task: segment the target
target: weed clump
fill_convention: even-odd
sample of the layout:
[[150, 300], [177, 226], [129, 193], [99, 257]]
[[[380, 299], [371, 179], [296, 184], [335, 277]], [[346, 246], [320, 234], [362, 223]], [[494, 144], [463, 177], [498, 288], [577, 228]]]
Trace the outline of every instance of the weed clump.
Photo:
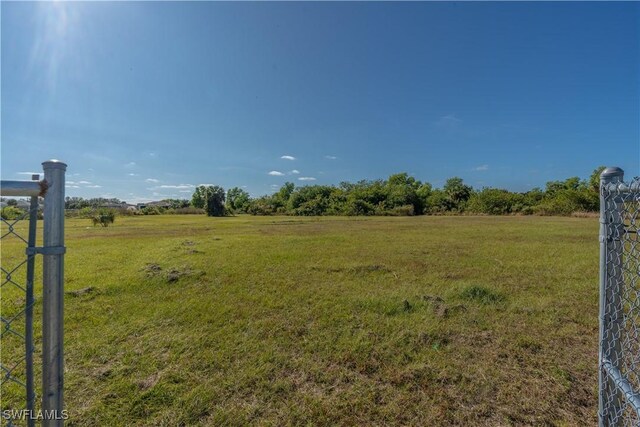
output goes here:
[[487, 305], [492, 304], [496, 304], [504, 301], [505, 297], [491, 290], [481, 286], [474, 285], [466, 288], [462, 291], [461, 296], [464, 299], [472, 301], [476, 301]]

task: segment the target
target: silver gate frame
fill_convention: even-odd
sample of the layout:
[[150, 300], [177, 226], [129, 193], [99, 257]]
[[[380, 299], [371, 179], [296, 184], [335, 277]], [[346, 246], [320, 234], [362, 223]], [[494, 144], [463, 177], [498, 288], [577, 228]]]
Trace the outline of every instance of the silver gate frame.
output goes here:
[[[59, 160], [50, 160], [42, 163], [44, 174], [44, 181], [2, 181], [0, 185], [0, 196], [32, 197], [32, 201], [39, 196], [44, 198], [43, 247], [38, 248], [30, 244], [26, 251], [28, 256], [43, 254], [43, 316], [42, 320], [43, 336], [42, 375], [42, 410], [44, 414], [49, 414], [55, 419], [43, 419], [42, 426], [63, 426], [63, 387], [64, 383], [63, 338], [64, 256], [65, 250], [64, 239], [65, 174], [67, 165]], [[33, 409], [33, 389], [27, 388], [27, 409]], [[30, 223], [30, 227], [35, 227], [35, 222]], [[27, 343], [27, 352], [31, 344]], [[29, 334], [29, 325], [26, 330]]]
[[[631, 186], [624, 183], [624, 171], [617, 167], [609, 167], [602, 171], [600, 178], [600, 305], [599, 353], [599, 403], [598, 418], [600, 427], [619, 426], [625, 422], [620, 410], [627, 405], [640, 417], [640, 390], [635, 390], [633, 386], [621, 371], [622, 351], [620, 339], [624, 318], [622, 295], [623, 279], [623, 252], [622, 237], [625, 232], [623, 213], [624, 193], [640, 193], [640, 181], [635, 180]], [[609, 405], [604, 400], [610, 397]]]

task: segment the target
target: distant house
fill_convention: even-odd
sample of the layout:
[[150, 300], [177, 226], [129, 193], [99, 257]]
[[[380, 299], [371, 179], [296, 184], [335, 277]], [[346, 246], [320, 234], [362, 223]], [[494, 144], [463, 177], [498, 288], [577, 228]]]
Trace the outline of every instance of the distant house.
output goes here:
[[168, 208], [172, 207], [170, 203], [165, 201], [153, 201], [151, 202], [143, 203], [139, 203], [136, 205], [138, 210], [139, 209], [143, 209], [149, 207]]
[[123, 202], [119, 203], [106, 203], [99, 206], [101, 208], [123, 209], [126, 209], [128, 205], [126, 202]]

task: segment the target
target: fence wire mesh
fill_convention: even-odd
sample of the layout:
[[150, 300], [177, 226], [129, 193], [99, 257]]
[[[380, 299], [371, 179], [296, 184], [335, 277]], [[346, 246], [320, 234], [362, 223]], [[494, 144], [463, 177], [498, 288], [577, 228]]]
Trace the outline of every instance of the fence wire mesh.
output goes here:
[[607, 183], [605, 178], [601, 186], [601, 313], [600, 374], [600, 426], [640, 426], [640, 238], [640, 178], [636, 178], [629, 183], [624, 183], [620, 174], [619, 179], [614, 179]]
[[34, 344], [33, 334], [34, 282], [35, 253], [27, 248], [35, 248], [38, 210], [38, 197], [31, 197], [28, 209], [22, 213], [17, 208], [5, 210], [0, 220], [0, 238], [2, 246], [2, 256], [0, 292], [0, 342], [1, 346], [0, 357], [0, 369], [2, 376], [0, 380], [0, 395], [3, 424], [7, 426], [34, 425], [29, 416], [35, 410], [36, 398], [33, 374], [34, 366], [33, 362]]

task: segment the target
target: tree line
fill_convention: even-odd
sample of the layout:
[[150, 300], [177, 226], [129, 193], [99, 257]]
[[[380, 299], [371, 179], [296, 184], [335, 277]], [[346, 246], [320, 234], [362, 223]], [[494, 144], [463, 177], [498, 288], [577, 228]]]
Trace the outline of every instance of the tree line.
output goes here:
[[[441, 188], [434, 188], [429, 182], [422, 182], [404, 172], [391, 175], [385, 180], [362, 180], [355, 183], [342, 182], [338, 185], [309, 185], [297, 187], [289, 181], [273, 194], [253, 198], [242, 188], [236, 187], [226, 190], [218, 185], [196, 187], [191, 199], [165, 199], [164, 207], [152, 206], [133, 212], [125, 210], [127, 204], [118, 199], [67, 197], [64, 206], [69, 210], [79, 212], [79, 216], [93, 218], [98, 210], [108, 206], [122, 205], [121, 214], [138, 214], [151, 215], [167, 213], [205, 213], [211, 216], [222, 216], [244, 213], [255, 215], [287, 215], [310, 216], [333, 215], [393, 215], [398, 216], [452, 214], [478, 214], [501, 215], [515, 214], [528, 215], [570, 215], [577, 212], [596, 212], [599, 208], [599, 184], [602, 166], [595, 169], [587, 180], [577, 177], [547, 182], [545, 188], [535, 188], [525, 192], [513, 192], [503, 189], [487, 187], [475, 189], [458, 177], [449, 178]], [[2, 209], [2, 218], [16, 217], [24, 213], [13, 199], [2, 199], [9, 205]]]
[[537, 188], [524, 192], [513, 192], [503, 189], [487, 187], [475, 189], [458, 177], [449, 178], [442, 188], [434, 188], [429, 182], [422, 182], [404, 172], [391, 175], [385, 180], [363, 180], [355, 183], [343, 182], [336, 186], [320, 185], [310, 185], [299, 187], [290, 182], [285, 183], [278, 191], [270, 195], [253, 198], [243, 189], [235, 187], [225, 191], [221, 186], [200, 186], [196, 188], [191, 201], [192, 207], [204, 209], [209, 216], [222, 216], [238, 213], [246, 213], [254, 215], [289, 215], [310, 216], [333, 215], [392, 215], [403, 216], [433, 214], [459, 214], [463, 213], [501, 215], [509, 214], [538, 215], [569, 215], [576, 212], [596, 212], [599, 207], [599, 177], [604, 165], [595, 169], [587, 181], [574, 176], [565, 180], [549, 181], [544, 188]]

